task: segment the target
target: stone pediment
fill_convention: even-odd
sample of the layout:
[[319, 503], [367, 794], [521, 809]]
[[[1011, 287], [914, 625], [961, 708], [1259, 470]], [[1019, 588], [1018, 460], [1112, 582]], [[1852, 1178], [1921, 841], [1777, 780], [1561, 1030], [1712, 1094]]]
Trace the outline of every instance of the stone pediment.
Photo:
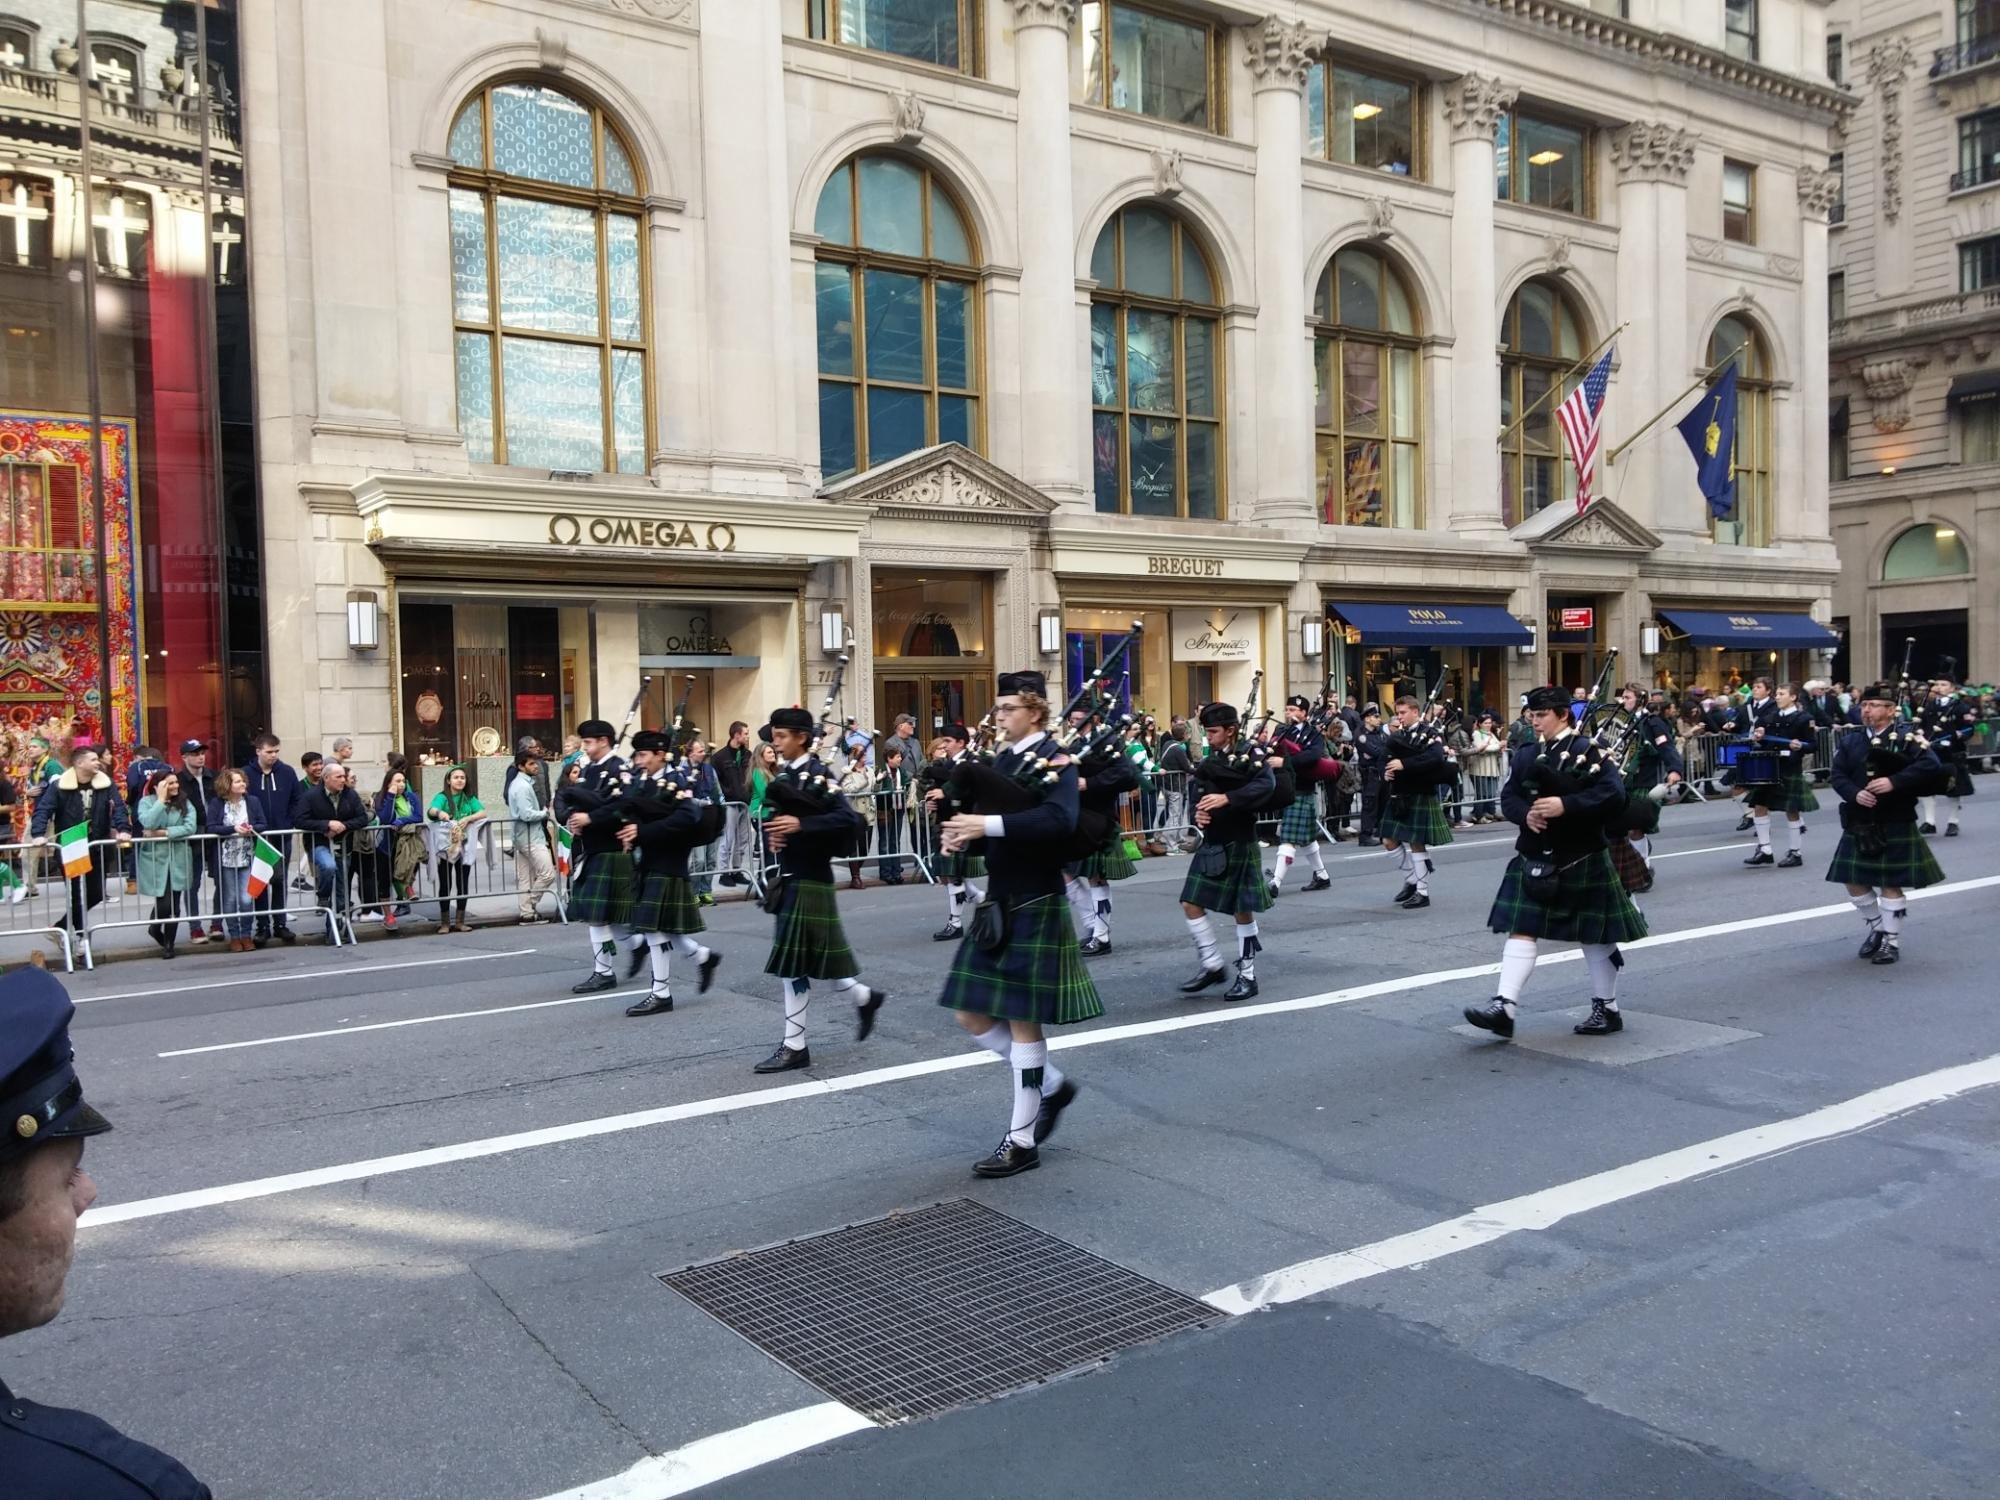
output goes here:
[[945, 518], [1041, 525], [1056, 509], [1056, 502], [997, 465], [957, 443], [947, 443], [914, 452], [822, 489], [827, 500], [885, 511], [917, 512], [929, 519]]
[[1579, 515], [1570, 505], [1550, 505], [1513, 529], [1510, 534], [1536, 552], [1562, 551], [1634, 556], [1655, 551], [1663, 540], [1608, 500], [1598, 499]]

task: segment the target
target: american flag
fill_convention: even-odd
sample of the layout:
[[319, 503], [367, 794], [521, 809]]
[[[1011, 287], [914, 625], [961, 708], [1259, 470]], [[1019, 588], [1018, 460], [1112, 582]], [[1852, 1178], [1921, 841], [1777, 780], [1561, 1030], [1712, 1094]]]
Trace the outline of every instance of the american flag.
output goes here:
[[1601, 413], [1606, 394], [1613, 351], [1607, 350], [1581, 383], [1557, 408], [1556, 416], [1567, 438], [1577, 472], [1577, 508], [1580, 514], [1592, 499], [1591, 486], [1601, 438]]

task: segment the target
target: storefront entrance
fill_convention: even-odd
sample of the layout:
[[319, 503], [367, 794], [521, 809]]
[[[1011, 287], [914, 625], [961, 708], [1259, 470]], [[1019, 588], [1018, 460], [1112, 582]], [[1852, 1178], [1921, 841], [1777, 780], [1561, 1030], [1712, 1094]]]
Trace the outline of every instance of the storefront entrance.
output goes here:
[[1919, 679], [1944, 676], [1961, 681], [1967, 674], [1969, 631], [1965, 609], [1882, 615], [1882, 673], [1892, 679], [1901, 669], [1907, 650], [1913, 675]]
[[906, 713], [916, 719], [919, 740], [925, 743], [947, 724], [975, 725], [988, 711], [993, 697], [993, 665], [991, 651], [991, 586], [988, 574], [877, 568], [871, 577], [876, 719], [870, 727], [891, 734], [896, 716]]
[[[1604, 664], [1605, 612], [1598, 597], [1549, 594], [1544, 633], [1548, 644], [1547, 655], [1550, 684], [1567, 689], [1591, 688]], [[1619, 684], [1609, 683], [1605, 690], [1612, 693]]]
[[1499, 606], [1455, 603], [1382, 603], [1355, 601], [1330, 603], [1327, 637], [1328, 678], [1336, 694], [1379, 705], [1387, 715], [1399, 695], [1427, 697], [1435, 690], [1438, 698], [1471, 715], [1489, 709], [1506, 716], [1506, 650], [1533, 642], [1528, 629]]
[[[1242, 708], [1260, 653], [1263, 610], [1253, 604], [1238, 608], [1129, 610], [1072, 607], [1065, 611], [1063, 699], [1077, 693], [1128, 636], [1135, 619], [1145, 626], [1140, 638], [1122, 659], [1110, 691], [1120, 710], [1153, 717], [1163, 723], [1173, 715], [1192, 716], [1208, 703], [1228, 700]], [[1258, 705], [1260, 712], [1271, 707], [1268, 697]]]
[[919, 741], [925, 745], [948, 724], [962, 724], [971, 727], [984, 717], [991, 705], [991, 679], [982, 675], [976, 677], [894, 673], [882, 673], [876, 679], [878, 718], [873, 727], [890, 734], [897, 716], [908, 713], [917, 723]]

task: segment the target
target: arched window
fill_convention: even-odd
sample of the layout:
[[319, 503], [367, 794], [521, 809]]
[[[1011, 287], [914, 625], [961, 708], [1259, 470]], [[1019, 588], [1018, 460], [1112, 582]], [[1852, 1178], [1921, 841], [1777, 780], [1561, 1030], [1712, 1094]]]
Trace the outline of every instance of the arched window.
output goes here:
[[123, 41], [92, 37], [89, 80], [104, 100], [111, 104], [133, 104], [145, 86], [141, 48]]
[[1531, 281], [1523, 285], [1507, 307], [1502, 330], [1504, 349], [1501, 368], [1502, 481], [1507, 525], [1516, 525], [1552, 503], [1575, 496], [1575, 471], [1564, 449], [1555, 409], [1587, 373], [1575, 368], [1587, 347], [1582, 317], [1570, 297], [1555, 282]]
[[1155, 207], [1140, 205], [1121, 210], [1105, 227], [1093, 250], [1091, 273], [1098, 285], [1092, 304], [1091, 353], [1095, 498], [1099, 512], [1215, 519], [1225, 515], [1220, 326], [1214, 277], [1202, 248], [1178, 219]]
[[1922, 524], [1906, 530], [1893, 542], [1884, 558], [1882, 576], [1884, 582], [1965, 575], [1971, 571], [1967, 549], [1954, 528]]
[[46, 268], [50, 263], [53, 216], [52, 182], [48, 179], [24, 174], [0, 173], [0, 266], [23, 268]]
[[1746, 320], [1734, 315], [1723, 318], [1710, 338], [1707, 361], [1711, 365], [1722, 362], [1737, 350], [1737, 417], [1733, 464], [1736, 492], [1732, 515], [1710, 521], [1715, 542], [1747, 546], [1769, 546], [1772, 537], [1774, 428], [1769, 354], [1760, 332]]
[[35, 29], [31, 24], [11, 16], [0, 17], [0, 71], [16, 72], [38, 69], [35, 47]]
[[1316, 476], [1322, 520], [1328, 524], [1411, 528], [1421, 526], [1419, 354], [1412, 300], [1399, 271], [1375, 250], [1359, 246], [1342, 249], [1324, 271], [1315, 296]]
[[459, 423], [472, 461], [556, 470], [645, 473], [650, 445], [646, 247], [641, 218], [643, 189], [629, 149], [601, 109], [537, 82], [521, 80], [490, 86], [464, 105], [450, 132], [450, 213]]
[[965, 219], [941, 182], [926, 167], [890, 155], [863, 155], [843, 165], [830, 177], [817, 206], [815, 229], [821, 239], [816, 284], [822, 473], [829, 481], [948, 440], [979, 450], [983, 444], [978, 398], [980, 367], [974, 245]]

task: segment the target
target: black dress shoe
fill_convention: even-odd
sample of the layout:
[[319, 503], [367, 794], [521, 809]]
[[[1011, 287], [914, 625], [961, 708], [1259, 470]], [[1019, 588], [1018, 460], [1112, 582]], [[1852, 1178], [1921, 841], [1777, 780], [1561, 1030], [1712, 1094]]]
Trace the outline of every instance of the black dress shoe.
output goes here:
[[1958, 837], [1960, 832], [1959, 826], [1956, 822], [1948, 823], [1944, 831], [1944, 836], [1948, 838], [1953, 838]]
[[1417, 893], [1416, 883], [1407, 881], [1392, 899], [1392, 904], [1404, 904], [1413, 898]]
[[932, 934], [934, 941], [950, 941], [960, 939], [963, 935], [963, 927], [960, 921], [953, 919], [943, 927]]
[[1381, 840], [1375, 836], [1363, 835], [1357, 838], [1356, 843], [1361, 847], [1380, 847]]
[[642, 943], [630, 950], [625, 974], [628, 980], [638, 977], [649, 961], [646, 944]]
[[624, 1013], [629, 1017], [638, 1017], [671, 1012], [674, 1008], [671, 994], [649, 996], [626, 1008]]
[[176, 950], [174, 941], [170, 940], [162, 945], [162, 953], [161, 955], [163, 959], [172, 959], [176, 957]]
[[1427, 908], [1432, 904], [1427, 894], [1418, 893], [1399, 903], [1403, 910], [1412, 911]]
[[580, 995], [597, 993], [616, 988], [617, 980], [610, 974], [593, 971], [586, 979], [572, 986], [570, 993]]
[[1229, 971], [1221, 967], [1215, 968], [1204, 968], [1178, 987], [1183, 994], [1194, 994], [1213, 986], [1221, 984], [1229, 977]]
[[1757, 867], [1775, 864], [1774, 854], [1769, 849], [1759, 849], [1749, 858], [1743, 861], [1744, 867]]
[[1239, 973], [1223, 997], [1226, 1002], [1234, 1002], [1256, 997], [1259, 992], [1258, 982], [1253, 978], [1246, 978]]
[[805, 1068], [811, 1065], [809, 1049], [791, 1049], [781, 1045], [772, 1054], [754, 1067], [752, 1072], [766, 1074]]
[[1746, 814], [1741, 819], [1739, 823], [1736, 827], [1735, 831], [1740, 832], [1753, 830], [1754, 824], [1754, 820], [1751, 815]]
[[973, 1171], [976, 1176], [984, 1178], [998, 1178], [1007, 1177], [1039, 1167], [1038, 1149], [1033, 1146], [1021, 1147], [1008, 1138], [1002, 1141], [992, 1154], [974, 1164]]
[[1324, 872], [1314, 874], [1305, 889], [1307, 893], [1329, 889], [1332, 883], [1329, 875]]
[[1079, 947], [1079, 952], [1084, 956], [1098, 956], [1112, 952], [1112, 944], [1108, 938], [1099, 938], [1093, 935], [1082, 942]]
[[698, 967], [698, 993], [706, 993], [710, 989], [714, 974], [721, 960], [721, 955], [711, 949], [707, 958], [701, 961]]
[[1607, 1035], [1623, 1031], [1622, 1015], [1619, 1011], [1608, 1008], [1605, 1000], [1593, 998], [1591, 1013], [1586, 1019], [1573, 1027], [1573, 1034], [1591, 1036]]
[[1281, 897], [1281, 884], [1276, 880], [1266, 880], [1267, 893], [1274, 902]]
[[[1893, 939], [1885, 939], [1871, 959], [1874, 965], [1887, 965], [1897, 963], [1900, 957], [1899, 943]], [[167, 956], [171, 956], [170, 950]]]
[[857, 1006], [857, 1040], [862, 1041], [867, 1039], [874, 1028], [876, 1015], [888, 997], [886, 992], [870, 987], [868, 991], [868, 998]]
[[1920, 831], [1926, 835], [1933, 835], [1937, 833], [1937, 829], [1934, 823], [1928, 822], [1924, 822], [1920, 824]]
[[1802, 866], [1804, 862], [1801, 851], [1792, 850], [1782, 859], [1778, 861], [1778, 868], [1793, 868]]
[[1505, 1002], [1497, 997], [1482, 1007], [1466, 1007], [1463, 1011], [1464, 1019], [1475, 1027], [1489, 1031], [1504, 1039], [1511, 1039], [1515, 1031], [1515, 1019], [1508, 1013]]
[[1858, 958], [1873, 959], [1887, 940], [1887, 935], [1879, 926], [1871, 927], [1857, 953]]
[[276, 929], [274, 935], [278, 941], [287, 946], [295, 945], [297, 941], [297, 935], [288, 927]]
[[1077, 1098], [1078, 1086], [1072, 1081], [1066, 1079], [1056, 1090], [1042, 1098], [1035, 1127], [1035, 1139], [1037, 1147], [1053, 1135], [1062, 1113]]

